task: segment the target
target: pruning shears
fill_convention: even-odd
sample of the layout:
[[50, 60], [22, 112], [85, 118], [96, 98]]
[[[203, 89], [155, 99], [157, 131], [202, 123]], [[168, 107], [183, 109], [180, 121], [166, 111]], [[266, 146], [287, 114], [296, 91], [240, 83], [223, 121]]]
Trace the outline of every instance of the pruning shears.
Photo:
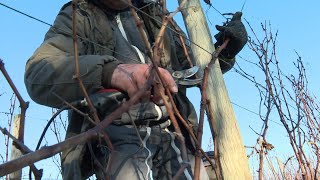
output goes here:
[[[116, 89], [103, 89], [90, 96], [91, 100], [92, 100], [95, 107], [99, 109], [102, 107], [108, 107], [107, 104], [112, 104], [111, 101], [116, 101], [114, 102], [120, 101], [127, 96], [126, 94]], [[196, 74], [199, 70], [199, 66], [195, 66], [193, 67], [188, 69], [177, 71], [170, 71], [172, 76], [176, 83], [177, 84], [189, 87], [195, 86], [201, 83], [202, 82], [202, 78], [192, 79], [188, 79], [190, 78]], [[103, 112], [105, 111], [100, 111]]]
[[193, 67], [188, 69], [177, 71], [172, 72], [171, 74], [176, 83], [177, 84], [187, 86], [195, 86], [201, 83], [202, 82], [202, 78], [192, 79], [188, 79], [191, 77], [195, 75], [199, 70], [199, 66], [195, 66]]

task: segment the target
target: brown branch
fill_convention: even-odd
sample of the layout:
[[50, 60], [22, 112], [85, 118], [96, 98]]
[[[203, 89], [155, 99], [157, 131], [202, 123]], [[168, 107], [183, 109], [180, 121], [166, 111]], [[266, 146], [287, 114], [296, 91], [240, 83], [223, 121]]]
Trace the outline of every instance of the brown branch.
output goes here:
[[[184, 138], [182, 135], [181, 130], [177, 121], [171, 109], [167, 103], [165, 96], [163, 93], [162, 88], [165, 87], [165, 91], [168, 96], [172, 106], [175, 106], [171, 93], [168, 87], [164, 85], [164, 81], [160, 75], [160, 73], [158, 67], [158, 63], [160, 63], [160, 52], [159, 50], [163, 35], [170, 19], [178, 12], [180, 11], [186, 2], [186, 0], [184, 0], [176, 10], [167, 17], [163, 18], [163, 22], [158, 34], [157, 38], [156, 38], [154, 47], [152, 63], [153, 63], [154, 69], [160, 80], [161, 84], [161, 86], [158, 85], [160, 92], [162, 98], [168, 111], [169, 115], [175, 130], [178, 140], [180, 141], [182, 158], [186, 163], [187, 159], [187, 154], [185, 142]], [[178, 111], [175, 113], [179, 113]]]
[[[159, 59], [160, 57], [157, 52], [159, 51], [160, 43], [164, 33], [165, 28], [168, 22], [169, 21], [164, 22], [162, 27], [158, 34], [156, 42], [155, 41], [154, 51], [152, 51], [146, 35], [145, 32], [141, 26], [141, 22], [139, 18], [132, 5], [130, 0], [128, 0], [128, 2], [131, 8], [131, 12], [135, 20], [141, 36], [142, 36], [144, 44], [146, 45], [148, 52], [150, 58], [151, 56], [151, 58], [153, 65], [153, 69], [156, 73], [158, 77], [161, 81], [162, 82], [161, 84], [157, 84], [159, 89], [161, 93], [160, 94], [164, 102], [171, 120], [176, 131], [178, 138], [182, 145], [182, 156], [185, 161], [187, 159], [187, 155], [185, 145], [184, 139], [178, 124], [177, 123], [175, 116], [166, 100], [165, 96], [162, 92], [164, 82], [161, 78], [161, 76], [157, 66], [160, 61]], [[171, 94], [171, 92], [167, 90], [167, 94]], [[174, 103], [173, 100], [170, 102]], [[152, 71], [149, 72], [152, 73]]]
[[[159, 89], [160, 93], [160, 95], [168, 111], [169, 116], [173, 126], [175, 130], [175, 134], [180, 143], [181, 155], [184, 162], [187, 162], [187, 151], [184, 137], [183, 136], [181, 130], [174, 114], [171, 108], [170, 107], [169, 103], [167, 102], [166, 97], [163, 90], [163, 86], [161, 84], [157, 84], [157, 88]], [[157, 67], [155, 69], [159, 71]], [[173, 103], [173, 101], [170, 102]], [[158, 73], [159, 75], [159, 72]]]
[[100, 134], [107, 144], [107, 146], [109, 150], [109, 151], [113, 151], [114, 149], [110, 139], [108, 135], [105, 131], [101, 131]]
[[95, 165], [102, 170], [103, 174], [106, 180], [106, 177], [108, 177], [107, 172], [106, 170], [97, 158], [95, 154], [94, 153], [93, 149], [92, 148], [92, 144], [89, 142], [87, 142], [87, 146], [91, 155], [91, 156], [93, 159]]
[[99, 123], [93, 128], [87, 131], [80, 134], [67, 139], [64, 141], [51, 146], [44, 147], [37, 151], [24, 155], [24, 156], [0, 165], [0, 177], [10, 173], [18, 170], [30, 164], [52, 156], [64, 150], [86, 142], [93, 138], [97, 137], [98, 133], [104, 130], [108, 125], [112, 123], [112, 121], [120, 117], [125, 112], [143, 96], [150, 85], [150, 79], [148, 82], [145, 87], [145, 88], [138, 92], [132, 97], [128, 101], [124, 102], [121, 106]]
[[[274, 82], [272, 74], [268, 74], [272, 81], [272, 84], [271, 83], [267, 84], [270, 92], [271, 97], [273, 100], [275, 104], [282, 122], [289, 136], [290, 142], [295, 154], [301, 170], [303, 179], [307, 179], [307, 168], [304, 162], [306, 159], [303, 158], [303, 150], [301, 142], [301, 138], [300, 129], [301, 128], [297, 127], [299, 141], [297, 143], [296, 140], [293, 136], [294, 135], [294, 131], [290, 130], [286, 122], [284, 117], [284, 113], [282, 109], [281, 102], [279, 99], [279, 96], [274, 94], [275, 91], [277, 93], [276, 87], [276, 83]], [[284, 99], [285, 104], [287, 111], [290, 116], [290, 113], [286, 97], [284, 91], [284, 87], [281, 76], [279, 64], [277, 60], [276, 61], [276, 65], [278, 76], [278, 80], [280, 83], [281, 92]], [[271, 85], [273, 85], [272, 89]], [[275, 90], [273, 91], [273, 87]], [[269, 72], [268, 72], [266, 73], [271, 73]], [[293, 122], [293, 120], [290, 121]]]
[[66, 101], [60, 96], [54, 92], [53, 91], [53, 95], [57, 97], [59, 99], [65, 104], [73, 110], [82, 116], [89, 120], [92, 124], [97, 125], [97, 123], [91, 119], [91, 117], [87, 114], [82, 112], [82, 111], [75, 107], [73, 103], [69, 103]]
[[[17, 96], [14, 95], [14, 93], [10, 99], [10, 101], [11, 105], [10, 103], [9, 113], [7, 113], [11, 116], [9, 117], [8, 118], [8, 127], [10, 133], [12, 126], [12, 122], [17, 120], [14, 117], [14, 112], [16, 105], [15, 106], [16, 102]], [[8, 136], [6, 137], [4, 142], [6, 147], [5, 148], [5, 161], [8, 161], [9, 159], [9, 151], [10, 137]], [[16, 123], [15, 121], [14, 123]]]
[[[16, 87], [10, 77], [6, 70], [2, 59], [0, 57], [0, 69], [10, 86], [17, 97], [19, 101], [22, 113], [21, 111], [21, 113], [22, 119], [20, 120], [24, 121], [25, 117], [25, 112], [29, 105], [29, 102], [24, 101], [24, 100]], [[22, 136], [23, 138], [23, 135]]]
[[13, 141], [19, 150], [22, 150], [20, 151], [24, 154], [32, 152], [32, 150], [31, 150], [22, 142], [18, 139], [16, 138], [9, 132], [4, 128], [1, 128], [0, 126], [0, 131], [5, 135], [6, 135], [13, 140]]
[[[205, 110], [207, 106], [207, 95], [206, 93], [208, 81], [208, 76], [209, 70], [207, 67], [204, 72], [202, 86], [201, 91], [202, 89], [201, 100], [200, 115], [198, 128], [197, 131], [197, 139], [200, 144], [199, 148], [201, 146], [203, 131], [204, 117]], [[194, 178], [195, 180], [199, 180], [200, 176], [200, 170], [201, 158], [199, 150], [197, 149], [195, 160], [194, 173]]]
[[[98, 116], [97, 111], [92, 102], [89, 96], [81, 78], [80, 77], [79, 58], [77, 42], [77, 31], [76, 27], [77, 23], [76, 18], [76, 11], [78, 0], [72, 0], [72, 25], [73, 41], [74, 53], [75, 69], [75, 73], [74, 78], [78, 80], [80, 88], [88, 104], [89, 110], [90, 108], [90, 113], [93, 117], [94, 120], [96, 124], [100, 122], [100, 120]], [[107, 136], [107, 134], [104, 134], [105, 140], [107, 140], [107, 144], [112, 150], [112, 144]], [[95, 160], [96, 164], [98, 164], [97, 160], [96, 162]]]
[[[267, 30], [266, 23], [261, 25], [265, 36], [261, 42], [250, 26], [257, 40], [250, 40], [248, 44], [250, 49], [259, 57], [259, 67], [264, 73], [266, 84], [266, 88], [264, 94], [264, 105], [268, 110], [267, 114], [269, 115], [271, 109], [276, 109], [282, 124], [287, 134], [297, 163], [298, 169], [292, 177], [307, 179], [315, 179], [317, 174], [315, 170], [319, 165], [319, 157], [317, 154], [317, 148], [310, 142], [318, 143], [319, 127], [317, 117], [313, 112], [313, 110], [317, 110], [318, 106], [313, 104], [312, 98], [309, 99], [308, 94], [308, 80], [305, 73], [305, 68], [299, 55], [298, 56], [297, 63], [294, 64], [297, 70], [297, 75], [290, 74], [289, 76], [285, 76], [281, 70], [279, 60], [278, 62], [276, 51], [276, 39], [277, 35], [273, 36], [272, 32]], [[265, 122], [265, 128], [262, 134], [262, 143], [259, 154], [260, 158], [259, 179], [262, 179], [263, 172], [263, 157], [268, 150], [270, 144], [266, 140], [265, 136], [268, 126], [267, 127], [268, 116], [262, 120]], [[293, 88], [290, 90], [286, 89], [283, 77], [284, 75]], [[313, 150], [316, 150], [312, 153], [307, 152], [305, 146], [306, 142], [310, 143]], [[290, 99], [296, 105], [294, 106], [290, 105]], [[312, 159], [314, 156], [316, 160]], [[264, 93], [260, 93], [261, 96]]]
[[93, 130], [90, 130], [86, 132], [68, 139], [60, 143], [54, 145], [41, 148], [41, 149], [31, 153], [29, 153], [21, 157], [11, 161], [5, 163], [0, 165], [0, 176], [2, 176], [18, 170], [21, 169], [31, 163], [34, 163], [40, 160], [48, 158], [66, 149], [83, 143], [91, 139], [92, 138], [97, 135], [97, 132]]
[[38, 170], [35, 166], [36, 165], [31, 164], [33, 165], [30, 165], [30, 168], [33, 174], [34, 174], [35, 180], [41, 180], [41, 179], [43, 175], [43, 169]]
[[107, 143], [107, 147], [110, 152], [110, 156], [108, 158], [107, 167], [102, 167], [105, 169], [103, 170], [106, 175], [106, 180], [109, 180], [110, 178], [109, 173], [111, 169], [112, 164], [111, 159], [112, 161], [112, 153], [114, 149], [111, 141], [108, 135], [105, 131], [100, 131], [100, 136], [102, 136], [102, 137], [105, 141]]
[[[204, 114], [205, 110], [207, 106], [207, 98], [206, 89], [208, 85], [208, 79], [209, 73], [211, 69], [213, 64], [214, 64], [220, 53], [227, 45], [229, 43], [230, 39], [226, 39], [222, 45], [213, 53], [211, 61], [205, 69], [203, 77], [203, 80], [201, 88], [202, 94], [201, 99], [201, 103], [200, 116], [198, 130], [197, 135], [197, 139], [200, 144], [199, 148], [200, 147], [201, 147], [202, 136], [203, 132]], [[199, 152], [198, 151], [196, 156], [195, 163], [195, 168], [194, 170], [195, 174], [194, 178], [197, 180], [200, 178], [200, 168], [201, 158], [199, 154]], [[216, 134], [215, 133], [211, 135], [213, 136]], [[209, 111], [207, 112], [211, 113], [213, 112]], [[210, 116], [213, 117], [212, 113]], [[211, 159], [208, 161], [211, 162]], [[213, 125], [213, 123], [210, 124]]]
[[[203, 150], [201, 147], [201, 144], [200, 144], [198, 139], [197, 139], [192, 131], [186, 122], [182, 117], [179, 112], [174, 102], [171, 94], [168, 88], [166, 87], [165, 89], [171, 103], [174, 110], [180, 121], [186, 128], [189, 133], [193, 139], [196, 145], [196, 147], [208, 161], [214, 169], [215, 167], [215, 166], [212, 162], [210, 158]], [[212, 60], [209, 65], [210, 68], [214, 62], [214, 60], [216, 60], [219, 54], [227, 45], [229, 41], [229, 39], [228, 39], [214, 52]], [[178, 131], [181, 132], [180, 128], [178, 127], [179, 128]], [[166, 102], [166, 101], [164, 98], [163, 100]], [[153, 65], [157, 66], [156, 64]]]
[[[140, 19], [135, 10], [133, 4], [132, 6], [131, 0], [127, 0], [128, 4], [130, 7], [131, 12], [133, 16], [139, 31], [140, 35], [142, 38], [147, 50], [147, 54], [150, 59], [152, 59], [153, 55], [153, 51], [152, 50], [149, 42], [148, 39], [147, 35], [143, 28], [142, 24], [143, 24]], [[123, 1], [125, 0], [121, 0]]]
[[[201, 146], [194, 133], [192, 128], [184, 119], [177, 108], [175, 104], [176, 103], [172, 103], [172, 107], [175, 113], [175, 114], [186, 129], [188, 132], [190, 136], [194, 142], [196, 147], [196, 149], [200, 150], [200, 151], [204, 157], [205, 157], [212, 167], [216, 167], [215, 166], [208, 155], [207, 155], [201, 147]], [[172, 99], [172, 95], [171, 98], [169, 95], [169, 99]]]
[[[177, 137], [180, 142], [181, 146], [181, 152], [183, 160], [186, 161], [187, 159], [187, 153], [185, 145], [184, 137], [183, 137], [179, 126], [173, 112], [172, 111], [169, 105], [166, 100], [165, 96], [162, 91], [164, 83], [163, 78], [162, 80], [158, 67], [159, 62], [160, 64], [160, 50], [161, 44], [165, 30], [170, 19], [177, 13], [179, 8], [177, 10], [168, 17], [163, 19], [162, 25], [159, 31], [157, 38], [156, 37], [153, 53], [148, 57], [152, 57], [151, 60], [152, 60], [153, 68], [157, 75], [157, 79], [160, 79], [161, 84], [157, 84], [158, 89], [161, 93], [160, 94], [164, 102], [171, 120], [176, 132]], [[148, 44], [147, 38], [143, 30], [140, 26], [140, 21], [138, 18], [138, 16], [134, 10], [132, 4], [128, 1], [131, 6], [131, 11], [136, 21], [137, 25], [146, 45], [146, 47], [149, 47], [149, 42]], [[165, 88], [166, 94], [168, 95], [170, 100], [171, 104], [175, 104], [172, 98], [170, 90], [166, 87]], [[153, 52], [150, 50], [148, 50], [148, 52]]]
[[217, 134], [214, 129], [213, 126], [214, 117], [213, 119], [213, 113], [210, 107], [211, 107], [210, 101], [211, 100], [207, 99], [207, 104], [206, 111], [207, 109], [208, 122], [211, 130], [212, 138], [214, 142], [214, 153], [213, 158], [215, 161], [215, 165], [211, 162], [211, 158], [210, 161], [209, 161], [211, 165], [215, 172], [217, 178], [219, 179], [223, 179], [222, 174], [222, 169], [221, 164], [218, 158], [219, 158], [219, 150], [218, 145]]
[[[16, 138], [9, 132], [4, 128], [1, 128], [0, 126], [0, 131], [5, 135], [6, 135], [12, 139], [14, 143], [14, 144], [21, 152], [23, 154], [31, 153], [33, 151], [31, 150], [22, 142], [18, 139]], [[36, 180], [39, 179], [41, 179], [42, 175], [42, 169], [38, 170], [33, 163], [32, 165], [31, 163], [30, 168], [33, 173], [34, 173]]]
[[29, 102], [25, 102], [22, 97], [18, 90], [14, 84], [6, 70], [2, 59], [0, 59], [0, 69], [11, 88], [17, 97], [19, 101], [21, 110], [20, 121], [20, 125], [19, 136], [19, 140], [23, 142], [24, 140], [24, 135], [25, 119], [26, 111], [29, 105]]
[[173, 12], [168, 16], [163, 19], [162, 25], [160, 29], [157, 37], [155, 41], [154, 50], [154, 60], [156, 63], [160, 63], [160, 57], [159, 50], [162, 39], [163, 36], [170, 19], [172, 19], [174, 15], [178, 13], [183, 7], [187, 0], [183, 0], [185, 1], [181, 2], [179, 7]]
[[[27, 109], [29, 106], [29, 102], [24, 101], [24, 100], [16, 87], [13, 82], [6, 70], [2, 59], [0, 59], [0, 69], [8, 83], [18, 99], [20, 106], [21, 110], [20, 119], [18, 139], [17, 139], [12, 136], [11, 139], [15, 139], [17, 140], [13, 140], [18, 147], [23, 153], [23, 154], [27, 153], [27, 151], [23, 151], [28, 149], [29, 148], [25, 149], [23, 148], [27, 146], [23, 146], [24, 139], [25, 119]], [[38, 170], [35, 166], [34, 164], [30, 164], [30, 168], [31, 170], [34, 174], [36, 179], [41, 179], [42, 175], [42, 170]], [[9, 131], [7, 135], [9, 136]], [[17, 144], [19, 141], [19, 145]], [[3, 131], [2, 131], [3, 133], [5, 132]]]
[[[293, 144], [294, 142], [295, 149], [297, 149], [297, 159], [301, 167], [302, 175], [305, 178], [307, 178], [308, 174], [307, 173], [307, 169], [308, 169], [305, 163], [306, 160], [307, 162], [307, 158], [304, 158], [304, 153], [301, 137], [301, 133], [299, 125], [300, 125], [300, 121], [299, 119], [298, 121], [297, 126], [298, 140], [299, 140], [297, 144], [295, 140], [292, 136], [292, 133], [289, 134], [289, 137], [293, 139]], [[284, 90], [285, 89], [281, 78], [281, 74], [279, 64], [277, 59], [275, 57], [277, 70], [278, 76], [278, 80], [280, 83], [281, 92], [286, 106], [287, 112], [289, 115], [290, 119], [292, 119], [291, 116], [291, 115], [286, 98]], [[279, 107], [282, 115], [283, 113], [281, 107], [281, 106], [280, 102], [277, 106], [278, 109]], [[275, 43], [273, 43], [273, 50], [275, 54]], [[299, 94], [297, 97], [299, 100], [300, 101], [302, 100]], [[299, 80], [301, 77], [301, 71], [300, 69], [299, 76]], [[273, 81], [273, 85], [275, 89], [275, 84]], [[284, 120], [282, 121], [285, 125], [286, 124]], [[300, 107], [298, 110], [298, 114], [300, 111]], [[288, 132], [294, 132], [293, 130], [292, 130]], [[288, 131], [287, 126], [285, 126], [287, 130]], [[273, 79], [271, 75], [271, 79]], [[298, 120], [299, 118], [299, 116], [298, 115]], [[274, 97], [273, 97], [274, 99], [276, 98]], [[292, 120], [290, 121], [293, 122]]]
[[172, 25], [179, 36], [180, 41], [183, 48], [184, 54], [187, 59], [188, 62], [190, 67], [193, 67], [194, 65], [191, 60], [190, 56], [189, 56], [187, 48], [185, 44], [184, 38], [181, 33], [181, 29], [177, 27], [177, 25], [172, 21], [174, 20], [170, 19], [169, 20], [171, 24]]
[[100, 122], [97, 112], [89, 96], [81, 78], [80, 77], [79, 58], [77, 42], [77, 37], [76, 14], [76, 10], [78, 2], [78, 0], [72, 0], [72, 24], [73, 40], [74, 52], [75, 70], [75, 74], [73, 78], [77, 80], [78, 80], [80, 88], [85, 98], [88, 103], [89, 108], [95, 122], [98, 123]]
[[[268, 94], [267, 101], [267, 106], [266, 104], [267, 110], [267, 112], [264, 121], [264, 127], [262, 135], [261, 134], [262, 140], [263, 141], [260, 145], [259, 158], [259, 171], [258, 169], [259, 177], [258, 175], [259, 180], [262, 180], [263, 178], [263, 168], [264, 156], [266, 152], [265, 151], [266, 148], [265, 147], [263, 144], [267, 142], [266, 139], [266, 138], [268, 127], [269, 116], [271, 112], [272, 107], [272, 103], [271, 98], [270, 99], [271, 94]], [[266, 81], [267, 83], [270, 81]]]

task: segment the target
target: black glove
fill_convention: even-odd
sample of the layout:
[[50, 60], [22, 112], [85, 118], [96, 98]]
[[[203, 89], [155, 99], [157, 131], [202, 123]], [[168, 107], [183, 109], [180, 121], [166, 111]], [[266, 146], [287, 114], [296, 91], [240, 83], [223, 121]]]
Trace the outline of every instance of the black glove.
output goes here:
[[[217, 41], [215, 44], [216, 49], [217, 48], [222, 45], [225, 39], [229, 37], [230, 40], [226, 48], [222, 50], [222, 51], [219, 56], [222, 60], [229, 59], [229, 60], [234, 59], [234, 57], [240, 52], [247, 42], [248, 36], [245, 27], [241, 21], [242, 12], [236, 12], [230, 22], [229, 22], [223, 26], [216, 25], [216, 29], [220, 32], [214, 36]], [[234, 60], [232, 65], [229, 69], [233, 66], [234, 62]]]

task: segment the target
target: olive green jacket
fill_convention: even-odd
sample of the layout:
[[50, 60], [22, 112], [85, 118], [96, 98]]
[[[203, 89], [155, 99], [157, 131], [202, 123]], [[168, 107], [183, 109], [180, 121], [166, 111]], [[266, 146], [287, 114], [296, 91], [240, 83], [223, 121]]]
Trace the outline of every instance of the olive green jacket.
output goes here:
[[[31, 98], [37, 103], [48, 106], [58, 108], [62, 107], [63, 103], [55, 94], [70, 102], [83, 99], [82, 93], [79, 87], [78, 81], [74, 79], [75, 69], [74, 53], [72, 33], [72, 8], [71, 3], [67, 3], [59, 12], [53, 25], [46, 34], [44, 41], [27, 62], [25, 73], [25, 82], [27, 90]], [[80, 0], [78, 4], [76, 14], [77, 42], [79, 58], [80, 75], [86, 89], [89, 93], [93, 93], [102, 88], [113, 88], [108, 86], [108, 83], [104, 83], [105, 79], [110, 79], [114, 68], [120, 63], [133, 63], [131, 62], [121, 62], [114, 57], [114, 50], [116, 43], [110, 23], [113, 15], [105, 12], [90, 2], [84, 0]], [[161, 57], [161, 65], [163, 68], [177, 70], [185, 69], [190, 67], [187, 61], [178, 35], [167, 28], [163, 38], [163, 49]], [[178, 94], [174, 96], [178, 108], [185, 119], [196, 127], [196, 114], [192, 105], [186, 96], [186, 88], [181, 86]], [[146, 11], [152, 15], [159, 15], [154, 17], [156, 20], [141, 15], [141, 19], [144, 20], [145, 30], [149, 37], [150, 41], [156, 37], [161, 26], [161, 13], [155, 8], [149, 7]], [[133, 22], [133, 18], [128, 20]], [[189, 52], [192, 59], [192, 54]], [[139, 49], [143, 52], [145, 50]]]
[[[67, 3], [60, 11], [53, 25], [46, 34], [44, 41], [28, 61], [26, 65], [25, 78], [25, 83], [29, 94], [34, 101], [40, 104], [58, 108], [64, 104], [53, 94], [56, 93], [68, 102], [84, 98], [79, 88], [78, 81], [74, 79], [75, 69], [74, 54], [72, 34], [72, 10], [71, 3]], [[87, 90], [91, 93], [102, 88], [103, 74], [104, 67], [110, 67], [111, 71], [119, 63], [127, 63], [121, 62], [113, 57], [115, 44], [117, 43], [113, 37], [113, 31], [109, 23], [110, 17], [100, 9], [92, 4], [83, 0], [79, 2], [76, 15], [77, 20], [76, 25], [78, 38], [77, 42], [79, 58], [79, 64], [81, 77]], [[171, 68], [177, 70], [189, 67], [183, 54], [178, 35], [167, 29], [164, 38], [164, 48], [161, 63], [162, 67], [167, 68]], [[156, 21], [147, 22], [151, 29], [153, 36], [157, 35], [160, 24]], [[156, 13], [150, 8], [151, 13]], [[160, 21], [161, 17], [155, 17]]]

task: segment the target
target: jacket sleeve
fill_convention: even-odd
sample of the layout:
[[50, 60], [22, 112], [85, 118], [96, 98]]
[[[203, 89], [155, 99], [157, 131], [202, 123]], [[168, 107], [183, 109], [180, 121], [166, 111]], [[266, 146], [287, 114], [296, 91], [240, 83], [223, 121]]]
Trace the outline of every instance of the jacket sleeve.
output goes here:
[[[25, 84], [30, 97], [37, 103], [48, 106], [58, 108], [63, 105], [62, 101], [57, 98], [56, 94], [58, 95], [68, 102], [78, 100], [83, 98], [82, 91], [80, 90], [78, 81], [74, 78], [75, 72], [75, 65], [72, 32], [72, 9], [69, 3], [69, 6], [63, 7], [57, 16], [53, 26], [49, 30], [46, 35], [44, 41], [27, 62], [25, 70]], [[79, 10], [77, 13], [77, 20], [76, 24], [78, 38], [77, 40], [79, 59], [80, 77], [86, 89], [90, 93], [102, 87], [102, 77], [108, 76], [103, 73], [104, 66], [115, 67], [119, 62], [114, 57], [106, 55], [86, 55], [86, 37], [88, 37], [90, 22]]]

